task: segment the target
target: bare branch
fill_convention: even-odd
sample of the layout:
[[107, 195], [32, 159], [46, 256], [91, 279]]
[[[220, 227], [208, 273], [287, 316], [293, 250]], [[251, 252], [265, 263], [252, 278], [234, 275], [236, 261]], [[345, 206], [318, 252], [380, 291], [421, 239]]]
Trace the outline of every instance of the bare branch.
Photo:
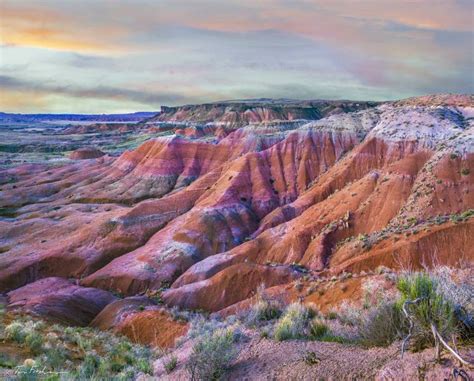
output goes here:
[[412, 304], [416, 304], [425, 298], [418, 298], [412, 301], [408, 300], [403, 303], [402, 309], [405, 315], [408, 320], [410, 325], [408, 334], [405, 338], [402, 343], [401, 353], [402, 359], [407, 345], [412, 335], [412, 332], [414, 325], [413, 319], [411, 317], [408, 312], [407, 307], [408, 306]]
[[432, 323], [431, 327], [433, 334], [437, 340], [442, 343], [445, 348], [459, 361], [463, 364], [465, 365], [469, 365], [473, 366], [474, 364], [469, 362], [468, 361], [463, 359], [458, 353], [447, 344], [439, 333], [434, 325]]

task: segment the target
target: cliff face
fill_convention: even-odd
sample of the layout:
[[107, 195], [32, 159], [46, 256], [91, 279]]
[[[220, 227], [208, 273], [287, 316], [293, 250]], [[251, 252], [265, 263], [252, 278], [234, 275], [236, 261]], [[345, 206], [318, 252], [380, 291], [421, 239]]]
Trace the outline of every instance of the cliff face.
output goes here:
[[[175, 126], [175, 134], [146, 142], [136, 150], [126, 152], [117, 158], [103, 157], [50, 168], [18, 167], [4, 174], [0, 200], [4, 217], [0, 221], [0, 286], [2, 290], [11, 290], [45, 277], [54, 276], [79, 278], [82, 286], [133, 295], [171, 285], [162, 295], [166, 305], [218, 311], [250, 298], [260, 284], [270, 287], [282, 286], [302, 276], [301, 266], [316, 274], [324, 275], [372, 270], [381, 265], [395, 268], [428, 265], [434, 261], [455, 265], [460, 261], [474, 261], [474, 104], [471, 96], [436, 96], [374, 106], [368, 103], [320, 102], [317, 106], [271, 105], [266, 108], [230, 103], [166, 109], [156, 120], [232, 123], [233, 129], [216, 133], [217, 129], [194, 129], [195, 135]], [[320, 119], [306, 122], [268, 122], [273, 119]]]
[[229, 102], [213, 103], [198, 105], [189, 105], [177, 107], [162, 107], [161, 114], [148, 121], [185, 122], [210, 123], [232, 127], [241, 126], [254, 123], [268, 122], [278, 120], [289, 121], [298, 119], [313, 120], [317, 120], [330, 115], [367, 109], [376, 105], [375, 102], [326, 101], [288, 101], [254, 100], [256, 101]]

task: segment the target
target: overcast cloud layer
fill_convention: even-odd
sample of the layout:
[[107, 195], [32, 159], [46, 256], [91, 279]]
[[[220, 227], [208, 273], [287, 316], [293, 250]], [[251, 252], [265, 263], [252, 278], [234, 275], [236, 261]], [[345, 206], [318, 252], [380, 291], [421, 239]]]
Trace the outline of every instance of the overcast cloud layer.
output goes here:
[[39, 1], [1, 0], [0, 8], [0, 111], [19, 112], [125, 112], [141, 110], [158, 110], [161, 105], [196, 103], [226, 99], [268, 97], [386, 100], [439, 92], [474, 93], [473, 3], [469, 0], [330, 0], [252, 0], [149, 0], [120, 1], [96, 0], [68, 1], [43, 0]]

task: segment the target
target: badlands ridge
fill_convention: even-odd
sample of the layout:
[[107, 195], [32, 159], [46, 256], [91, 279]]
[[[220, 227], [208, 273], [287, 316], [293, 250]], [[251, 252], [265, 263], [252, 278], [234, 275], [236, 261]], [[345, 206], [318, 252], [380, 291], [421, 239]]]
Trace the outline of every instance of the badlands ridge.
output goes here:
[[[131, 323], [144, 328], [152, 318], [155, 326], [181, 334], [184, 328], [167, 320], [165, 308], [154, 314], [132, 307], [154, 304], [157, 295], [164, 306], [228, 314], [245, 309], [261, 284], [270, 293], [290, 299], [301, 298], [290, 285], [304, 281], [309, 273], [318, 280], [349, 273], [368, 273], [383, 265], [396, 270], [441, 264], [456, 266], [474, 260], [474, 97], [469, 95], [436, 95], [388, 103], [264, 100], [164, 108], [160, 114], [140, 123], [169, 133], [145, 142], [138, 148], [115, 157], [95, 153], [61, 165], [22, 165], [0, 173], [0, 290], [7, 294], [8, 309], [30, 312], [68, 324], [92, 325], [105, 329], [114, 328], [126, 334]], [[305, 297], [323, 308], [351, 297], [352, 287], [346, 292]], [[162, 345], [169, 345], [174, 337], [163, 337]]]

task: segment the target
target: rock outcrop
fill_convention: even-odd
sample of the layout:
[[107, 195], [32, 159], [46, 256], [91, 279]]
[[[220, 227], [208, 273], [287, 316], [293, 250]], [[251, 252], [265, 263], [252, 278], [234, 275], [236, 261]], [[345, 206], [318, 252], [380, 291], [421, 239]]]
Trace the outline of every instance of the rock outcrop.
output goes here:
[[69, 158], [73, 160], [95, 159], [105, 155], [105, 153], [98, 149], [89, 147], [87, 148], [81, 148], [74, 151], [70, 153]]
[[162, 308], [157, 307], [149, 298], [137, 296], [118, 300], [106, 306], [96, 317], [91, 323], [90, 326], [104, 330], [111, 330], [116, 333], [127, 336], [132, 341], [155, 346], [162, 348], [166, 348], [174, 345], [176, 339], [184, 335], [187, 330], [187, 325], [185, 322], [174, 320], [167, 311]]
[[69, 325], [86, 326], [96, 317], [103, 308], [117, 299], [112, 294], [106, 291], [97, 289], [81, 287], [65, 279], [54, 277], [42, 279], [10, 292], [7, 295], [8, 304], [7, 308], [11, 311], [33, 314], [48, 320]]
[[191, 122], [219, 124], [234, 127], [243, 126], [254, 123], [269, 122], [277, 120], [285, 120], [289, 121], [298, 119], [315, 120], [334, 114], [356, 111], [374, 107], [376, 103], [372, 102], [328, 101], [323, 100], [305, 101], [279, 100], [265, 99], [255, 99], [257, 100], [234, 101], [220, 102], [198, 105], [190, 105], [175, 107], [162, 107], [161, 112], [158, 116], [149, 119], [148, 122], [164, 121], [169, 122]]

